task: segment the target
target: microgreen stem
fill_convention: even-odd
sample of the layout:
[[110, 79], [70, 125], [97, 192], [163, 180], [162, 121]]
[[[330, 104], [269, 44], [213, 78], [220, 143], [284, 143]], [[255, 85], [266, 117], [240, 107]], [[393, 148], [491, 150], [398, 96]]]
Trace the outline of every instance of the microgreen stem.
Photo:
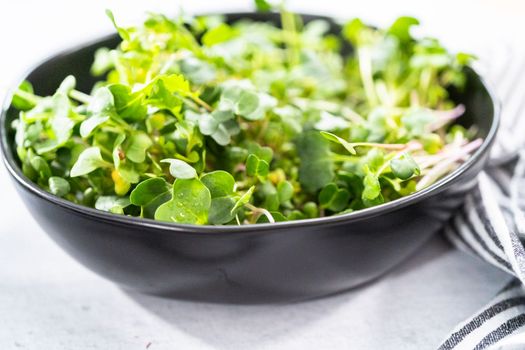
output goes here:
[[369, 103], [371, 107], [378, 106], [378, 98], [375, 90], [375, 86], [372, 73], [372, 61], [369, 47], [363, 47], [358, 49], [359, 67], [360, 74], [365, 91], [366, 96]]
[[245, 206], [249, 209], [251, 210], [255, 217], [254, 219], [256, 219], [253, 221], [257, 221], [258, 217], [260, 217], [260, 215], [265, 215], [269, 221], [271, 223], [275, 223], [275, 220], [269, 211], [263, 208], [260, 208], [256, 207], [249, 203], [246, 203]]
[[299, 59], [299, 49], [298, 44], [299, 44], [295, 14], [286, 10], [287, 9], [281, 8], [281, 18], [282, 26], [283, 40], [286, 44], [286, 51], [288, 62], [290, 66], [294, 66], [298, 63]]
[[30, 102], [35, 105], [43, 98], [39, 96], [38, 96], [20, 89], [19, 89], [14, 92], [14, 95], [19, 97]]
[[91, 96], [80, 91], [74, 89], [69, 92], [69, 96], [74, 99], [84, 104], [89, 104], [91, 101]]
[[455, 168], [455, 163], [463, 158], [468, 155], [476, 149], [482, 144], [482, 139], [476, 139], [463, 147], [454, 154], [439, 163], [433, 168], [424, 176], [419, 181], [416, 186], [416, 190], [420, 190], [430, 185], [436, 181], [445, 174], [449, 172], [454, 166]]

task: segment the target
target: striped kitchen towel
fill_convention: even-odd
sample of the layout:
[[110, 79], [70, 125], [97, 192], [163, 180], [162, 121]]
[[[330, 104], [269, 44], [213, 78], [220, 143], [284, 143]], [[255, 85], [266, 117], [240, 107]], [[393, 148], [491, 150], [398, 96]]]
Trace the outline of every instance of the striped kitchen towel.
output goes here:
[[[494, 299], [474, 315], [457, 326], [440, 346], [438, 350], [506, 349], [525, 350], [525, 250], [524, 246], [525, 238], [525, 48], [515, 43], [507, 43], [503, 40], [499, 45], [485, 45], [488, 51], [481, 55], [480, 63], [486, 62], [486, 66], [476, 67], [493, 86], [502, 104], [502, 117], [499, 133], [491, 154], [490, 165], [479, 177], [478, 185], [467, 197], [462, 208], [451, 220], [445, 230], [445, 235], [459, 249], [478, 257], [508, 273], [513, 279]], [[501, 43], [505, 44], [506, 50], [501, 49]]]
[[479, 176], [479, 181], [475, 190], [468, 195], [462, 208], [445, 229], [445, 234], [455, 246], [492, 264], [515, 278], [489, 303], [477, 313], [457, 326], [440, 346], [438, 350], [525, 349], [525, 251], [523, 243], [525, 239], [525, 143], [525, 55], [522, 60], [518, 60], [518, 64], [505, 68], [500, 72], [492, 72], [496, 88], [503, 105], [502, 123], [496, 144], [492, 153], [491, 166]]

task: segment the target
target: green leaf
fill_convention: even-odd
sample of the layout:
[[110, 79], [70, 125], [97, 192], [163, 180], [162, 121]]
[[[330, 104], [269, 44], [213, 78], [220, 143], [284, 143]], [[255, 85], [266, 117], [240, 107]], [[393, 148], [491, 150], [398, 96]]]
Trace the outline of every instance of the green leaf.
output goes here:
[[272, 10], [273, 6], [266, 0], [254, 0], [255, 5], [258, 12], [267, 12]]
[[319, 216], [319, 210], [315, 202], [306, 202], [303, 207], [303, 211], [309, 219], [310, 218], [314, 218]]
[[34, 155], [36, 156], [32, 156], [29, 160], [32, 167], [38, 174], [40, 178], [44, 179], [48, 179], [52, 174], [51, 170], [48, 163], [47, 162], [44, 158]]
[[321, 207], [326, 208], [332, 211], [337, 212], [344, 210], [347, 206], [350, 198], [350, 193], [345, 189], [339, 189], [336, 184], [330, 183], [321, 190], [319, 194], [319, 203]]
[[144, 102], [144, 94], [140, 91], [132, 93], [130, 87], [122, 84], [112, 84], [107, 86], [107, 88], [113, 96], [114, 104], [117, 114], [125, 120], [132, 121], [136, 121], [143, 120], [147, 114], [147, 107]]
[[95, 207], [96, 209], [109, 212], [123, 214], [123, 209], [130, 205], [129, 198], [125, 197], [111, 196], [101, 196], [96, 200]]
[[171, 199], [171, 185], [162, 178], [152, 178], [143, 181], [137, 185], [130, 195], [130, 202], [135, 205], [142, 207], [142, 216], [146, 218], [153, 218], [158, 207]]
[[176, 178], [181, 179], [191, 179], [197, 177], [197, 173], [195, 169], [190, 165], [182, 160], [176, 159], [164, 159], [160, 162], [171, 164], [169, 170], [171, 175]]
[[347, 151], [353, 155], [357, 154], [352, 144], [348, 142], [342, 138], [332, 133], [324, 131], [320, 131], [321, 135], [326, 139], [333, 142], [338, 143], [344, 147]]
[[242, 207], [250, 201], [255, 190], [255, 186], [251, 186], [248, 191], [241, 196], [236, 202], [234, 206], [231, 211], [231, 212], [233, 216], [236, 210], [241, 208]]
[[228, 25], [224, 23], [222, 23], [217, 26], [209, 30], [203, 35], [202, 39], [202, 43], [206, 46], [210, 47], [217, 44], [230, 40], [236, 36], [237, 32]]
[[221, 123], [225, 122], [234, 118], [234, 115], [232, 110], [230, 109], [223, 110], [217, 109], [212, 112], [213, 119], [214, 118], [217, 122]]
[[181, 223], [202, 225], [208, 223], [208, 215], [211, 204], [211, 197], [210, 192], [204, 184], [197, 179], [179, 179], [174, 180], [172, 199], [158, 207], [155, 213], [155, 219], [157, 220]]
[[232, 175], [225, 171], [218, 170], [206, 174], [201, 177], [201, 181], [209, 190], [212, 198], [222, 197], [234, 194], [235, 180]]
[[16, 91], [12, 99], [11, 103], [16, 109], [24, 111], [32, 109], [36, 104], [37, 100], [35, 96], [34, 97], [34, 92], [33, 87], [30, 82], [24, 80], [18, 88], [18, 92], [19, 91], [23, 92], [18, 95]]
[[412, 17], [402, 16], [397, 19], [391, 26], [388, 30], [388, 33], [395, 36], [402, 42], [407, 42], [413, 39], [412, 38], [410, 32], [410, 28], [421, 23], [416, 19]]
[[114, 26], [117, 31], [122, 39], [128, 41], [130, 40], [130, 36], [129, 32], [125, 29], [117, 25], [113, 14], [111, 10], [107, 9], [106, 10], [106, 14], [109, 19], [110, 19]]
[[147, 149], [152, 146], [153, 143], [151, 139], [146, 133], [137, 131], [132, 134], [129, 139], [128, 145], [125, 149], [125, 153], [126, 157], [133, 162], [137, 163], [141, 163], [145, 162]]
[[70, 185], [69, 183], [66, 179], [59, 177], [54, 176], [49, 178], [48, 183], [49, 188], [51, 193], [59, 197], [63, 197], [64, 196], [70, 192]]
[[284, 203], [292, 199], [293, 193], [294, 192], [293, 185], [288, 181], [283, 181], [278, 184], [277, 189], [278, 194], [280, 203]]
[[211, 83], [216, 77], [216, 71], [214, 66], [204, 61], [198, 59], [194, 57], [189, 57], [181, 61], [181, 70], [184, 76], [188, 79], [193, 83], [198, 84], [202, 84]]
[[219, 126], [219, 123], [211, 114], [205, 113], [201, 115], [198, 121], [200, 130], [203, 135], [210, 135], [214, 134], [217, 130]]
[[363, 43], [366, 39], [364, 33], [366, 33], [368, 28], [360, 19], [356, 18], [344, 24], [342, 33], [345, 38], [350, 41], [353, 45], [358, 46]]
[[162, 79], [158, 79], [153, 83], [152, 88], [147, 100], [149, 104], [158, 108], [170, 111], [173, 115], [178, 116], [180, 113], [183, 103], [183, 101], [179, 95], [180, 92], [183, 92], [183, 97], [189, 90], [189, 85], [186, 90], [185, 82], [188, 83], [184, 80], [179, 80], [176, 75], [171, 78], [166, 77]]
[[431, 111], [424, 109], [418, 109], [411, 111], [404, 115], [401, 120], [403, 124], [412, 136], [419, 136], [424, 134], [428, 132], [429, 126], [436, 121], [436, 116]]
[[103, 160], [99, 147], [90, 147], [81, 152], [77, 160], [74, 164], [70, 172], [70, 177], [76, 177], [80, 176], [85, 175], [99, 168], [111, 166], [112, 165]]
[[235, 105], [235, 113], [244, 117], [249, 120], [257, 120], [263, 117], [263, 113], [257, 113], [259, 108], [260, 103], [259, 96], [254, 92], [248, 91], [246, 90], [241, 92], [238, 100]]
[[76, 123], [68, 117], [71, 109], [71, 104], [69, 99], [64, 93], [56, 93], [51, 99], [52, 116], [48, 122], [48, 138], [41, 142], [35, 144], [35, 149], [38, 154], [42, 154], [53, 151], [63, 146], [70, 138]]
[[96, 91], [92, 97], [88, 106], [88, 111], [92, 114], [106, 114], [112, 111], [114, 107], [114, 99], [113, 95], [110, 90], [106, 87], [99, 87]]
[[227, 223], [233, 220], [235, 216], [234, 213], [235, 211], [233, 209], [236, 203], [232, 197], [217, 197], [212, 199], [208, 218], [210, 224], [218, 225]]
[[90, 136], [93, 131], [100, 125], [107, 121], [109, 118], [109, 116], [94, 115], [94, 116], [88, 118], [81, 123], [80, 128], [80, 134], [82, 138], [86, 138]]
[[334, 176], [333, 164], [330, 158], [330, 149], [327, 141], [318, 131], [309, 131], [304, 133], [298, 138], [296, 143], [299, 156], [301, 162], [299, 169], [299, 180], [306, 190], [310, 192], [314, 192], [320, 189], [333, 180]]
[[378, 197], [381, 193], [381, 189], [379, 181], [377, 175], [369, 170], [368, 166], [365, 166], [365, 176], [363, 182], [364, 188], [362, 194], [362, 200], [373, 200]]
[[172, 74], [167, 76], [160, 76], [158, 79], [162, 81], [167, 89], [172, 93], [176, 93], [184, 97], [193, 95], [188, 80], [186, 80], [184, 76], [180, 74]]
[[75, 90], [76, 83], [76, 79], [73, 75], [68, 75], [61, 83], [57, 89], [57, 93], [63, 94], [67, 96], [74, 88]]
[[267, 176], [269, 172], [269, 165], [266, 161], [261, 159], [257, 156], [254, 154], [250, 154], [247, 159], [246, 164], [246, 174], [249, 176], [258, 176], [263, 177], [263, 178]]
[[393, 173], [398, 179], [406, 180], [410, 178], [415, 175], [419, 175], [420, 171], [419, 167], [412, 157], [409, 154], [405, 153], [400, 156], [400, 157], [392, 159], [390, 162], [390, 166]]
[[96, 50], [93, 64], [92, 64], [90, 72], [95, 76], [100, 76], [107, 72], [114, 66], [113, 60], [111, 56], [111, 51], [107, 48], [103, 47]]
[[225, 146], [229, 144], [231, 140], [231, 137], [228, 131], [224, 125], [225, 124], [219, 124], [216, 131], [211, 134], [211, 136], [215, 142], [222, 146]]

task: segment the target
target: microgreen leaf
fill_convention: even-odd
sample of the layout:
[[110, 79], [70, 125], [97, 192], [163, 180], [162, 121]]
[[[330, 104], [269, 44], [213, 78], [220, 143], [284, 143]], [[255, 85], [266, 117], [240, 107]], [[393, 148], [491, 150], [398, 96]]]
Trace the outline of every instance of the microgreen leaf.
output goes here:
[[301, 135], [297, 141], [297, 149], [301, 162], [299, 170], [299, 179], [301, 183], [308, 191], [313, 192], [318, 190], [323, 187], [328, 183], [331, 182], [334, 176], [333, 164], [330, 160], [330, 152], [328, 144], [326, 140], [319, 132], [310, 131]]
[[125, 154], [128, 159], [136, 163], [141, 163], [145, 161], [146, 155], [147, 150], [153, 143], [149, 136], [143, 132], [134, 132], [129, 139], [129, 143], [125, 149]]
[[324, 131], [320, 131], [321, 135], [328, 140], [337, 143], [341, 144], [348, 152], [354, 155], [356, 154], [356, 152], [352, 144], [348, 142], [342, 138], [332, 133]]
[[107, 9], [106, 10], [106, 14], [109, 19], [110, 19], [114, 26], [117, 31], [122, 39], [125, 40], [129, 41], [130, 40], [130, 36], [129, 32], [125, 29], [123, 28], [118, 26], [115, 19], [113, 14], [111, 10]]
[[89, 137], [94, 130], [100, 125], [107, 121], [109, 119], [108, 115], [104, 116], [100, 115], [95, 115], [83, 121], [80, 126], [80, 136], [84, 138], [85, 138]]
[[211, 197], [210, 192], [204, 184], [199, 179], [182, 179], [180, 178], [175, 180], [173, 185], [172, 198], [171, 200], [159, 206], [155, 213], [155, 219], [157, 220], [189, 224], [206, 224], [208, 221], [208, 215], [211, 204]]
[[372, 172], [366, 165], [365, 167], [365, 176], [363, 181], [364, 187], [362, 194], [362, 198], [368, 200], [373, 200], [378, 197], [381, 193], [381, 187], [377, 175]]
[[162, 159], [161, 162], [170, 164], [169, 170], [172, 176], [176, 178], [185, 179], [197, 178], [197, 173], [195, 169], [190, 165], [182, 160], [176, 159]]
[[125, 197], [111, 196], [100, 196], [96, 201], [95, 208], [99, 210], [122, 214], [123, 213], [123, 209], [130, 205], [129, 198]]
[[406, 180], [410, 178], [415, 175], [420, 175], [420, 170], [417, 164], [409, 154], [405, 153], [400, 156], [391, 160], [390, 162], [390, 166], [394, 175], [399, 179]]
[[247, 158], [246, 165], [246, 172], [248, 176], [256, 176], [265, 177], [268, 175], [269, 171], [269, 166], [268, 162], [260, 158], [254, 154], [250, 154]]
[[410, 34], [410, 29], [411, 27], [419, 24], [419, 22], [416, 18], [404, 16], [405, 17], [399, 17], [391, 26], [388, 30], [388, 33], [393, 35], [397, 37], [400, 41], [405, 42], [410, 41], [412, 38]]
[[235, 113], [240, 115], [249, 120], [256, 120], [261, 119], [263, 115], [258, 111], [260, 103], [259, 97], [256, 93], [249, 91], [242, 91], [240, 95], [238, 100], [235, 105]]
[[96, 147], [89, 147], [82, 152], [79, 156], [77, 160], [74, 164], [70, 172], [70, 177], [76, 177], [80, 176], [85, 175], [99, 168], [103, 167], [112, 166], [102, 159], [100, 148]]
[[266, 0], [256, 0], [254, 1], [256, 8], [256, 10], [259, 12], [267, 12], [272, 10], [273, 6]]
[[255, 190], [255, 186], [252, 186], [236, 201], [234, 206], [231, 211], [231, 214], [234, 215], [235, 211], [250, 202], [250, 201]]
[[207, 31], [203, 36], [202, 41], [205, 46], [212, 46], [230, 40], [236, 36], [236, 31], [228, 25], [224, 23], [222, 23], [217, 26]]
[[66, 195], [70, 190], [70, 185], [69, 183], [66, 179], [59, 177], [54, 176], [49, 178], [48, 182], [49, 188], [51, 193], [57, 196], [62, 197]]
[[347, 207], [350, 197], [350, 193], [345, 189], [339, 189], [335, 183], [330, 183], [321, 190], [319, 194], [319, 203], [321, 207], [326, 208], [335, 212], [342, 211]]
[[[24, 81], [18, 86], [18, 91], [14, 94], [11, 102], [13, 106], [19, 110], [23, 111], [32, 109], [37, 103], [37, 99], [34, 94], [33, 87], [30, 82]], [[16, 93], [20, 91], [22, 93]]]
[[206, 174], [201, 177], [201, 181], [209, 190], [212, 198], [221, 197], [232, 195], [234, 191], [235, 181], [232, 175], [225, 171], [218, 170]]
[[235, 210], [233, 209], [236, 203], [232, 197], [217, 197], [212, 199], [208, 218], [210, 224], [218, 225], [227, 223], [233, 220], [235, 215], [234, 216]]
[[293, 190], [293, 185], [288, 181], [283, 181], [278, 184], [277, 189], [279, 199], [280, 203], [284, 203], [292, 199], [294, 188]]
[[152, 178], [143, 181], [137, 185], [130, 195], [130, 202], [135, 205], [142, 207], [142, 216], [148, 218], [153, 218], [158, 207], [171, 199], [171, 185], [162, 178]]

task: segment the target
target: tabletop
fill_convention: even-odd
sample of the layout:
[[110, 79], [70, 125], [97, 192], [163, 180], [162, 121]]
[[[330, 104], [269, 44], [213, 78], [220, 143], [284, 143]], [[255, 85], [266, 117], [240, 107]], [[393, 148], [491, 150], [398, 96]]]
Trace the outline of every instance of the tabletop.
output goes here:
[[[232, 349], [434, 349], [455, 325], [485, 304], [510, 279], [507, 275], [482, 261], [456, 250], [438, 234], [413, 256], [382, 278], [358, 289], [335, 296], [312, 301], [285, 305], [235, 306], [176, 301], [124, 291], [81, 266], [53, 243], [39, 227], [18, 197], [3, 166], [0, 170], [0, 349], [7, 349]], [[4, 49], [0, 61], [0, 96], [33, 63], [61, 48], [111, 31], [111, 26], [104, 16], [104, 7], [112, 8], [121, 21], [136, 21], [145, 10], [175, 13], [179, 8], [181, 1], [57, 1], [26, 1], [0, 3], [0, 40]], [[318, 1], [290, 1], [290, 8], [299, 11], [348, 17], [357, 15], [377, 24], [387, 23], [400, 14], [417, 15], [424, 23], [423, 32], [438, 33], [452, 47], [486, 49], [487, 37], [493, 40], [504, 32], [513, 33], [510, 42], [522, 30], [525, 8], [519, 1], [469, 1], [457, 2], [403, 1], [391, 2], [372, 0], [366, 4], [325, 0], [321, 9]], [[198, 1], [183, 6], [188, 13], [250, 9], [247, 1], [225, 1], [220, 2]], [[373, 10], [380, 7], [382, 13]]]

